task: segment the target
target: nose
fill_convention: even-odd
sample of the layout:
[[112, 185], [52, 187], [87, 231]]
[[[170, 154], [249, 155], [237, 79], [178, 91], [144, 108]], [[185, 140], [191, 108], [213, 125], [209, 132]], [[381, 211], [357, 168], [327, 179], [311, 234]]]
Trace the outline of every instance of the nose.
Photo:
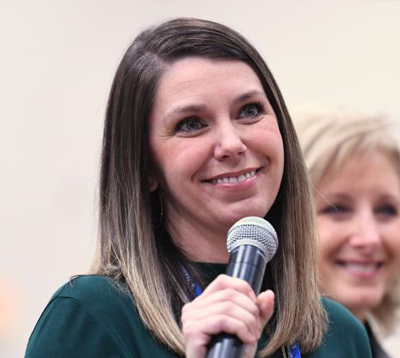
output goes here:
[[357, 247], [371, 252], [378, 248], [381, 244], [382, 238], [379, 225], [371, 210], [365, 210], [359, 213], [355, 219], [355, 229], [351, 238], [351, 244]]
[[220, 126], [220, 127], [216, 134], [216, 142], [214, 151], [214, 155], [217, 160], [223, 160], [229, 158], [234, 158], [239, 157], [248, 149], [244, 143], [239, 129], [234, 126], [234, 124], [229, 121], [229, 123]]

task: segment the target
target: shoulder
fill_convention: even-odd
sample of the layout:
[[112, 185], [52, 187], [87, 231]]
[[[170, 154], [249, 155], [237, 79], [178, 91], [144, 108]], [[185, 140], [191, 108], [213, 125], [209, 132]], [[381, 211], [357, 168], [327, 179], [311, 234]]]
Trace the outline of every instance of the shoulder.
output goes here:
[[72, 307], [76, 307], [75, 311], [78, 311], [85, 315], [89, 315], [95, 318], [98, 323], [104, 326], [109, 330], [120, 330], [124, 324], [137, 325], [140, 320], [137, 308], [127, 288], [124, 284], [103, 276], [91, 276], [79, 276], [74, 278], [60, 288], [51, 299], [50, 304], [54, 301], [58, 306], [62, 305]]
[[99, 302], [103, 303], [112, 302], [116, 300], [121, 300], [123, 301], [128, 300], [132, 304], [131, 297], [128, 292], [125, 285], [117, 282], [109, 278], [102, 276], [86, 275], [88, 276], [77, 276], [61, 287], [54, 295], [52, 299], [59, 298], [70, 298], [78, 301], [83, 305], [91, 307], [95, 302]]
[[314, 353], [305, 356], [312, 358], [323, 357], [336, 357], [340, 356], [350, 358], [356, 358], [360, 357], [367, 358], [371, 358], [371, 354], [368, 337], [365, 329], [358, 319], [347, 309], [340, 304], [332, 300], [326, 298], [322, 298], [322, 303], [327, 313], [327, 330], [320, 346]]
[[70, 281], [65, 284], [56, 292], [54, 296], [59, 296], [80, 298], [84, 298], [85, 296], [95, 294], [95, 295], [99, 294], [103, 295], [105, 293], [112, 292], [120, 286], [113, 280], [105, 276], [91, 275], [74, 276]]
[[336, 337], [340, 339], [343, 339], [347, 337], [351, 337], [358, 336], [364, 340], [368, 340], [367, 334], [365, 328], [357, 318], [346, 308], [337, 302], [326, 298], [322, 298], [322, 303], [328, 315], [328, 325], [327, 338], [331, 338]]
[[43, 312], [30, 337], [27, 348], [25, 358], [109, 358], [160, 357], [169, 358], [177, 356], [159, 344], [145, 326], [139, 315], [136, 305], [126, 286], [105, 277], [97, 276], [79, 276], [62, 286], [53, 296]]
[[366, 332], [363, 326], [357, 318], [346, 308], [342, 305], [337, 302], [330, 299], [323, 297], [321, 301], [328, 315], [328, 321], [330, 329], [336, 328], [334, 329], [346, 328], [347, 331], [362, 332], [366, 337]]
[[27, 358], [45, 357], [66, 357], [71, 356], [91, 358], [108, 356], [104, 352], [112, 353], [116, 357], [129, 357], [127, 351], [135, 352], [134, 348], [128, 346], [127, 342], [132, 342], [131, 332], [126, 326], [139, 326], [139, 319], [133, 302], [128, 294], [124, 293], [123, 289], [118, 287], [118, 284], [107, 278], [98, 276], [82, 276], [73, 279], [58, 290], [53, 296], [43, 312], [33, 331], [28, 343], [26, 354]]
[[90, 314], [93, 314], [101, 320], [103, 316], [107, 317], [108, 314], [113, 313], [112, 315], [125, 314], [127, 310], [131, 313], [134, 308], [133, 301], [126, 288], [126, 286], [111, 279], [103, 276], [96, 276], [88, 275], [86, 276], [77, 276], [61, 287], [53, 296], [49, 304], [62, 301], [66, 304], [77, 305], [83, 310]]

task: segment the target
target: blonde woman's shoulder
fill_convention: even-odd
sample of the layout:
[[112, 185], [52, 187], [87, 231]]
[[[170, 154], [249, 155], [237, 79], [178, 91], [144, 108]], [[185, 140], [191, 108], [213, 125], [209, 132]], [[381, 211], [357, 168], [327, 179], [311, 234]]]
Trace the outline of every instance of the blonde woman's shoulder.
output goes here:
[[365, 329], [358, 319], [347, 309], [339, 303], [327, 298], [322, 298], [322, 303], [328, 315], [328, 328], [320, 347], [314, 352], [304, 356], [308, 358], [317, 358], [321, 357], [330, 358], [338, 357], [355, 358], [371, 358], [371, 351], [367, 334]]

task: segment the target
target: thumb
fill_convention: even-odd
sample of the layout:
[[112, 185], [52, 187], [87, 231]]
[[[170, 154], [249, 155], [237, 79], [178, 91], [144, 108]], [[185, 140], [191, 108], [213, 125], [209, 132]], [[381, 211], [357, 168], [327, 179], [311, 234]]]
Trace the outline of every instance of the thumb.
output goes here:
[[265, 290], [267, 291], [261, 292], [257, 298], [257, 305], [260, 311], [260, 322], [262, 329], [265, 326], [271, 317], [274, 311], [274, 305], [275, 297], [274, 292], [270, 290]]

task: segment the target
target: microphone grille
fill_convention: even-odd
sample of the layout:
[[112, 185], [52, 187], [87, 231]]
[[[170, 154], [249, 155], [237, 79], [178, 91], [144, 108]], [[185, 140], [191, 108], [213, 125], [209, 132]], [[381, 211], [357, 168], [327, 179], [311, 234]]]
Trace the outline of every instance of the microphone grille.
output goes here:
[[257, 247], [262, 250], [266, 257], [268, 263], [276, 253], [278, 246], [278, 241], [276, 232], [272, 225], [265, 219], [258, 217], [245, 217], [234, 224], [228, 232], [227, 245], [228, 252], [231, 253], [238, 245], [252, 245]]

